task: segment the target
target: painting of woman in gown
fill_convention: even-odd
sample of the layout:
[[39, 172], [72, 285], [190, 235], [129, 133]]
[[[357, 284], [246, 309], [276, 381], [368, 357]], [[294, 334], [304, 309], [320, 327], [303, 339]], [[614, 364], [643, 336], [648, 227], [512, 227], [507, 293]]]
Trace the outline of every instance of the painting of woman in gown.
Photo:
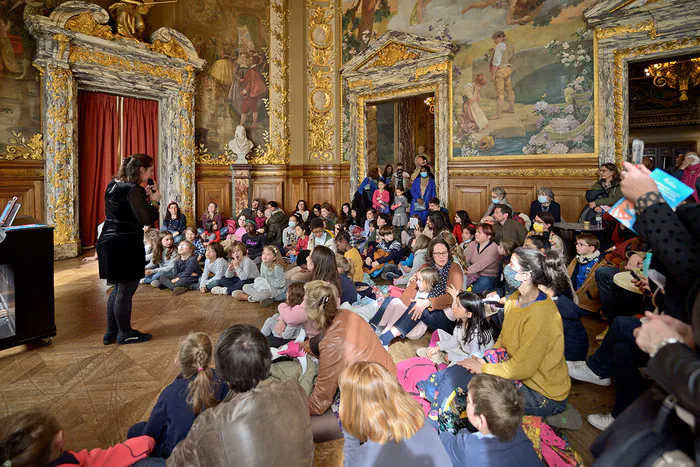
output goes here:
[[488, 120], [486, 116], [479, 106], [480, 97], [480, 91], [486, 84], [486, 79], [484, 74], [478, 73], [471, 84], [470, 82], [464, 87], [462, 97], [463, 98], [462, 111], [460, 118], [460, 124], [463, 131], [467, 133], [477, 133], [487, 128], [488, 124]]

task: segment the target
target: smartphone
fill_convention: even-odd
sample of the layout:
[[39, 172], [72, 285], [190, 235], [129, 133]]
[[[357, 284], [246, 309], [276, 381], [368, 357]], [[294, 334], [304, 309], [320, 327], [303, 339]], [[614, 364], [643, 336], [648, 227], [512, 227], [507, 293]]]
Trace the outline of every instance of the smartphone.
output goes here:
[[644, 153], [644, 140], [634, 139], [632, 145], [632, 162], [636, 167], [642, 164], [643, 157]]
[[635, 280], [640, 281], [642, 280], [638, 274], [633, 270], [630, 270], [630, 272], [632, 276]]

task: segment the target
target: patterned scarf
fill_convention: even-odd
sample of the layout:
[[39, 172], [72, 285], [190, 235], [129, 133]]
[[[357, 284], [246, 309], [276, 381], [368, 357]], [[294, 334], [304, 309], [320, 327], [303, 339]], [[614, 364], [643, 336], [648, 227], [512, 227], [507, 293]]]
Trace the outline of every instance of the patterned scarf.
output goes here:
[[598, 259], [600, 255], [600, 252], [601, 251], [597, 250], [592, 253], [583, 255], [577, 255], [576, 258], [577, 262], [581, 264], [586, 264], [592, 261], [597, 262]]
[[440, 269], [435, 265], [432, 266], [438, 269], [439, 275], [439, 281], [433, 288], [427, 297], [430, 298], [441, 296], [446, 293], [446, 289], [447, 281], [451, 267], [452, 263], [452, 259], [450, 258], [447, 263], [444, 267]]

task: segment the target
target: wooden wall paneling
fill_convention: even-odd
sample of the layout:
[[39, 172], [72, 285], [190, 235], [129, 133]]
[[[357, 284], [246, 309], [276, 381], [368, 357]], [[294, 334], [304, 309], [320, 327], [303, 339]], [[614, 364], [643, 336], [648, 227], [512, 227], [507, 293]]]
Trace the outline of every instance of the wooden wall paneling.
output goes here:
[[339, 179], [339, 185], [336, 191], [338, 193], [339, 197], [337, 204], [337, 210], [341, 209], [343, 203], [347, 202], [352, 204], [352, 195], [355, 195], [350, 193], [350, 180], [349, 176], [341, 176]]
[[481, 216], [486, 210], [490, 202], [490, 188], [488, 180], [477, 181], [475, 179], [456, 177], [450, 180], [450, 194], [448, 210], [452, 216], [458, 210], [466, 210], [473, 222], [478, 222]]
[[272, 180], [266, 177], [261, 179], [253, 179], [253, 199], [260, 198], [265, 202], [273, 200], [278, 201], [283, 199], [284, 191], [284, 180], [281, 178], [277, 180]]
[[231, 197], [231, 177], [217, 177], [198, 178], [196, 181], [196, 194], [197, 216], [195, 223], [199, 220], [206, 210], [209, 203], [213, 202], [217, 203], [219, 211], [223, 218], [231, 218], [232, 214]]
[[8, 201], [15, 196], [19, 197], [21, 207], [18, 214], [31, 216], [43, 222], [45, 218], [44, 198], [43, 161], [12, 161], [0, 163], [0, 209], [4, 208]]
[[335, 180], [322, 177], [309, 177], [306, 181], [309, 205], [317, 204], [315, 203], [321, 204], [325, 202], [331, 203], [337, 212], [340, 208], [340, 204], [338, 204], [336, 197], [338, 193]]

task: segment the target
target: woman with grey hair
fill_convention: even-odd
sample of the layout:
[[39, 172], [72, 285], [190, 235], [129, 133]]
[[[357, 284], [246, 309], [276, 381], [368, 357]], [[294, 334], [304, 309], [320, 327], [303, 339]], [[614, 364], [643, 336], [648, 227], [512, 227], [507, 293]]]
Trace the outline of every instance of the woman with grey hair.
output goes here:
[[539, 212], [548, 212], [552, 214], [555, 222], [561, 222], [561, 209], [559, 204], [555, 200], [554, 192], [549, 187], [540, 187], [537, 192], [537, 199], [532, 202], [530, 208], [530, 219], [534, 219]]
[[494, 187], [491, 191], [491, 203], [485, 213], [482, 217], [482, 222], [487, 221], [493, 222], [493, 219], [491, 218], [494, 209], [497, 204], [503, 204], [513, 208], [512, 206], [506, 198], [506, 191], [501, 187]]

